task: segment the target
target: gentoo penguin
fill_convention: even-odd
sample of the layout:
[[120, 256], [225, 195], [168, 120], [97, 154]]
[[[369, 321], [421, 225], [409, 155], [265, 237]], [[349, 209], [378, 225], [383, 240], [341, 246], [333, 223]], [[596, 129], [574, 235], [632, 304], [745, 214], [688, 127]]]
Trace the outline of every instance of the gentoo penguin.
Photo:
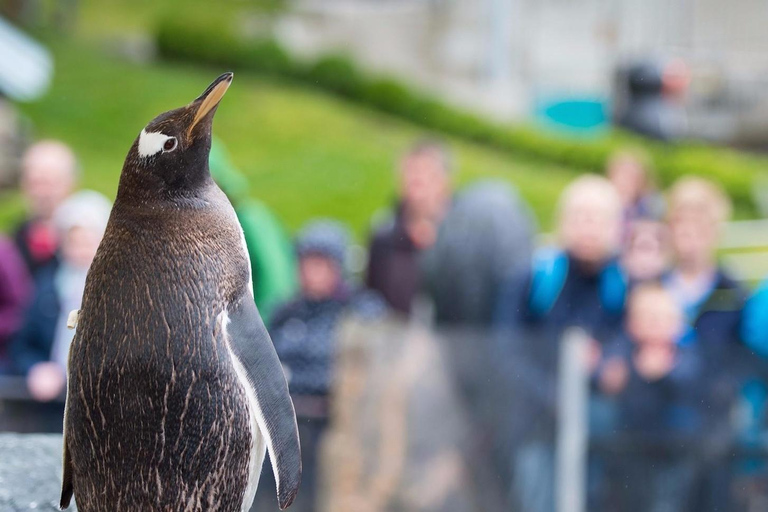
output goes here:
[[213, 115], [234, 76], [229, 72], [217, 78], [199, 97], [186, 106], [159, 115], [142, 130], [127, 154], [106, 233], [90, 269], [69, 357], [67, 398], [64, 423], [63, 486], [60, 507], [68, 508], [73, 492], [80, 512], [131, 511], [248, 511], [253, 500], [266, 450], [271, 457], [280, 508], [289, 506], [297, 493], [301, 475], [300, 449], [295, 414], [281, 366], [253, 300], [249, 259], [241, 229], [231, 204], [210, 177], [208, 165]]

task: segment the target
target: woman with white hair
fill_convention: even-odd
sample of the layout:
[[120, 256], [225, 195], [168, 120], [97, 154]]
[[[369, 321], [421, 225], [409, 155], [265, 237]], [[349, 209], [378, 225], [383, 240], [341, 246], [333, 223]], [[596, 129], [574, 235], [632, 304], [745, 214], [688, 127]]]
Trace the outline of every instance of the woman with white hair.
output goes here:
[[65, 388], [65, 372], [69, 348], [75, 332], [67, 328], [67, 318], [70, 311], [79, 309], [84, 289], [86, 275], [105, 230], [111, 208], [110, 202], [98, 192], [85, 190], [74, 194], [58, 207], [53, 216], [53, 224], [61, 241], [60, 260], [41, 269], [36, 275], [34, 297], [26, 315], [21, 329], [11, 345], [10, 354], [14, 369], [18, 374], [26, 376], [29, 392], [34, 399], [40, 401], [50, 401], [61, 395]]

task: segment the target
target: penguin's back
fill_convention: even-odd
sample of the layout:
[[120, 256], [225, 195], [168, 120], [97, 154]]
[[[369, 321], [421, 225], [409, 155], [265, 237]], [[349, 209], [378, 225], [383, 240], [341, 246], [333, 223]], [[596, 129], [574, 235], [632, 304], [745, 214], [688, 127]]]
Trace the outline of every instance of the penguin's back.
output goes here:
[[116, 203], [105, 237], [91, 268], [71, 352], [65, 432], [72, 463], [74, 493], [80, 510], [240, 510], [246, 488], [253, 440], [246, 394], [237, 376], [226, 341], [225, 305], [249, 283], [247, 260], [239, 243], [240, 229], [230, 204], [214, 184], [203, 198], [141, 207]]

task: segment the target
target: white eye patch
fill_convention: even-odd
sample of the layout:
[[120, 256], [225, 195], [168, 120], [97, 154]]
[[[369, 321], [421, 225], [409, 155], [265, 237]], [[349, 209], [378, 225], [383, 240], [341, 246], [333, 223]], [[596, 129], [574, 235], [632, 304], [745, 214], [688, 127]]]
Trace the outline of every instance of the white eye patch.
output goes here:
[[159, 132], [147, 132], [143, 129], [140, 134], [138, 145], [138, 152], [141, 157], [148, 157], [156, 154], [163, 150], [167, 140], [174, 138]]

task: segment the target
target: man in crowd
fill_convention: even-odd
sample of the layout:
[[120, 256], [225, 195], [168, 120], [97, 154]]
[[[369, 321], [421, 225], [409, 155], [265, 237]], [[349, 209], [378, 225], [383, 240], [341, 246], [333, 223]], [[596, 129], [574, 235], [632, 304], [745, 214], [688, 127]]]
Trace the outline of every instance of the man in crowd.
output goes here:
[[55, 259], [60, 244], [53, 222], [54, 211], [70, 194], [75, 186], [77, 178], [77, 162], [74, 154], [70, 148], [62, 142], [51, 140], [44, 140], [33, 145], [25, 152], [22, 163], [21, 190], [27, 205], [27, 218], [16, 228], [14, 237], [16, 244], [32, 276]]
[[558, 226], [559, 248], [541, 250], [535, 255], [533, 269], [522, 281], [518, 277], [502, 289], [497, 311], [497, 323], [509, 325], [519, 322], [545, 327], [551, 337], [558, 338], [568, 327], [581, 327], [597, 340], [606, 340], [619, 327], [623, 310], [626, 282], [617, 262], [621, 236], [621, 202], [613, 186], [604, 178], [592, 175], [584, 175], [573, 181], [562, 194], [559, 203]]
[[533, 269], [522, 276], [510, 279], [501, 289], [496, 318], [500, 349], [499, 363], [507, 368], [500, 373], [509, 376], [508, 389], [515, 389], [514, 414], [511, 445], [516, 446], [513, 457], [513, 499], [520, 510], [532, 512], [552, 512], [554, 508], [554, 454], [556, 379], [559, 344], [565, 331], [572, 327], [581, 327], [593, 340], [590, 362], [591, 370], [597, 365], [601, 352], [601, 342], [612, 339], [621, 327], [626, 287], [626, 282], [617, 262], [621, 236], [622, 206], [618, 193], [606, 178], [587, 174], [574, 180], [560, 196], [558, 226], [559, 248], [542, 251], [534, 257]]
[[379, 292], [394, 311], [407, 315], [411, 312], [412, 302], [421, 287], [421, 281], [419, 257], [423, 251], [429, 248], [435, 243], [440, 225], [450, 205], [452, 192], [451, 175], [451, 158], [446, 148], [436, 141], [423, 141], [416, 144], [402, 159], [399, 170], [400, 196], [393, 217], [375, 227], [370, 246], [367, 279], [368, 287]]
[[[668, 193], [668, 220], [671, 232], [674, 257], [674, 267], [664, 280], [664, 285], [684, 311], [688, 333], [682, 344], [695, 344], [701, 353], [707, 379], [703, 397], [707, 407], [707, 421], [705, 425], [710, 446], [719, 447], [721, 451], [713, 450], [714, 455], [725, 456], [727, 445], [735, 434], [730, 419], [750, 362], [734, 358], [739, 352], [743, 309], [746, 301], [746, 292], [727, 270], [718, 264], [716, 252], [722, 230], [731, 213], [731, 203], [723, 191], [714, 183], [699, 177], [683, 177], [675, 182]], [[698, 510], [726, 510], [729, 498], [730, 474], [714, 456], [700, 485]]]
[[696, 336], [705, 350], [710, 351], [738, 342], [741, 317], [746, 295], [745, 291], [726, 269], [718, 265], [716, 252], [721, 232], [731, 213], [731, 205], [727, 196], [717, 185], [702, 178], [686, 177], [679, 180], [670, 188], [668, 219], [671, 232], [675, 263], [673, 269], [664, 281], [665, 286], [683, 309], [689, 324], [696, 332]]

